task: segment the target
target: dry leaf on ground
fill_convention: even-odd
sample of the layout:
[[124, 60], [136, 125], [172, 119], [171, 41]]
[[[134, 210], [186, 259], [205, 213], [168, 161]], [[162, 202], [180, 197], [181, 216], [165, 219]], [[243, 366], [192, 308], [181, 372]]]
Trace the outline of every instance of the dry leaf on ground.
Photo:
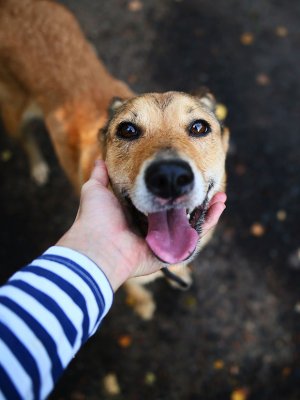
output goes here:
[[128, 4], [128, 8], [131, 12], [135, 12], [140, 11], [143, 7], [143, 5], [141, 1], [137, 0], [131, 0]]
[[114, 373], [110, 373], [104, 377], [103, 382], [104, 388], [107, 394], [114, 396], [120, 394], [120, 387], [118, 382], [117, 377]]
[[251, 234], [256, 237], [260, 237], [264, 235], [265, 233], [265, 227], [260, 223], [257, 222], [253, 224], [250, 229]]
[[247, 32], [243, 33], [240, 37], [240, 41], [243, 45], [248, 46], [253, 44], [254, 40], [254, 35], [250, 32]]

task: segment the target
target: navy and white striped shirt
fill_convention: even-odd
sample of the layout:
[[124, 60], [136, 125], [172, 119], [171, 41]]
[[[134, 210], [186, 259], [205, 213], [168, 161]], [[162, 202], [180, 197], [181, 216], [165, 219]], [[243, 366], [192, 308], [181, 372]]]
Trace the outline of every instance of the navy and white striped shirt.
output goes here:
[[41, 256], [13, 275], [5, 285], [0, 288], [0, 399], [43, 399], [50, 393], [59, 377], [82, 345], [97, 329], [101, 321], [111, 306], [113, 298], [113, 291], [104, 273], [87, 257], [75, 251], [64, 247], [54, 246], [49, 249]]

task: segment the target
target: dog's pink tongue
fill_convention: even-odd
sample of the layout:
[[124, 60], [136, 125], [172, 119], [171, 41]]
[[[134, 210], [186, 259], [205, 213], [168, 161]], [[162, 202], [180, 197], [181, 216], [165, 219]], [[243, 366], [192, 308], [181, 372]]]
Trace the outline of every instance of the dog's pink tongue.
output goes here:
[[165, 262], [172, 264], [178, 263], [189, 257], [195, 249], [197, 243], [198, 237], [196, 230], [192, 228], [188, 222], [185, 209], [172, 209], [172, 210], [154, 213], [148, 215], [148, 233], [146, 237], [146, 241], [155, 255]]

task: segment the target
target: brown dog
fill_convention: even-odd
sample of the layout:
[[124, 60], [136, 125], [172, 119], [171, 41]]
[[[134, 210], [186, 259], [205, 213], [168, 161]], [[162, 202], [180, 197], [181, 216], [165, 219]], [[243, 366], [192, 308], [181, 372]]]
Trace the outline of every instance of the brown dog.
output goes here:
[[[41, 185], [47, 180], [48, 168], [32, 136], [26, 127], [29, 121], [36, 116], [43, 116], [62, 167], [77, 190], [88, 177], [95, 159], [100, 156], [106, 161], [113, 190], [127, 209], [132, 228], [144, 236], [157, 262], [164, 266], [172, 264], [172, 271], [178, 271], [184, 281], [189, 281], [188, 269], [180, 267], [189, 263], [208, 240], [209, 234], [203, 240], [199, 239], [208, 204], [213, 195], [225, 188], [225, 160], [228, 144], [228, 130], [222, 127], [215, 114], [215, 102], [211, 94], [203, 93], [197, 96], [174, 92], [145, 94], [136, 97], [126, 85], [111, 76], [96, 56], [93, 49], [86, 41], [75, 19], [64, 7], [47, 0], [0, 0], [0, 104], [2, 116], [7, 132], [21, 141], [28, 154], [32, 176]], [[161, 275], [160, 271], [150, 277], [136, 278], [129, 281], [127, 286], [137, 312], [144, 318], [151, 318], [155, 307], [150, 292], [140, 285]], [[98, 135], [99, 129], [101, 133], [99, 146]]]
[[46, 183], [48, 169], [32, 136], [27, 132], [26, 123], [34, 117], [43, 117], [55, 148], [56, 153], [62, 166], [75, 188], [79, 190], [82, 184], [89, 176], [93, 162], [100, 152], [97, 136], [99, 129], [106, 124], [108, 109], [113, 97], [128, 98], [134, 95], [125, 84], [112, 77], [98, 59], [93, 48], [86, 41], [78, 24], [72, 14], [59, 4], [46, 0], [0, 0], [0, 104], [2, 118], [7, 132], [21, 141], [28, 154], [32, 176], [39, 184]]
[[[189, 270], [181, 267], [190, 262], [211, 236], [211, 232], [200, 240], [200, 235], [208, 204], [214, 194], [225, 189], [225, 161], [228, 145], [229, 131], [222, 128], [215, 114], [215, 101], [209, 93], [195, 96], [177, 92], [169, 92], [161, 94], [152, 93], [139, 96], [115, 105], [113, 114], [102, 134], [103, 153], [108, 169], [112, 186], [116, 194], [127, 205], [128, 213], [131, 217], [132, 226], [143, 235], [157, 260], [165, 265], [172, 264], [171, 270], [179, 274], [183, 283], [190, 284]], [[150, 277], [136, 278], [128, 282], [127, 286], [137, 301], [135, 309], [145, 318], [150, 318], [154, 309], [154, 303], [150, 293], [138, 283], [145, 283], [163, 273], [159, 272]]]

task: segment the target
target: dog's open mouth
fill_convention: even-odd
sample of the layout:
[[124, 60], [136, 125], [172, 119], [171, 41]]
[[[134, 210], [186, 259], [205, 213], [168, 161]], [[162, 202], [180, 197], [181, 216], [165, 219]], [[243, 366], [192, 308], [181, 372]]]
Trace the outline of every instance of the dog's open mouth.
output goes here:
[[196, 214], [201, 210], [194, 210], [191, 217], [191, 222], [189, 219], [189, 215], [184, 208], [180, 208], [148, 214], [148, 232], [146, 237], [146, 241], [154, 254], [162, 260], [168, 263], [173, 264], [181, 262], [185, 260], [191, 256], [195, 250], [199, 239], [199, 234], [195, 228], [194, 221], [197, 222]]
[[137, 224], [140, 231], [145, 238], [148, 245], [156, 257], [162, 261], [169, 264], [175, 264], [184, 261], [190, 257], [196, 249], [199, 239], [203, 222], [204, 222], [207, 209], [207, 195], [202, 204], [194, 209], [191, 213], [185, 208], [173, 208], [148, 214], [147, 216], [137, 210], [132, 203], [129, 197], [126, 197], [127, 203], [135, 225]]

